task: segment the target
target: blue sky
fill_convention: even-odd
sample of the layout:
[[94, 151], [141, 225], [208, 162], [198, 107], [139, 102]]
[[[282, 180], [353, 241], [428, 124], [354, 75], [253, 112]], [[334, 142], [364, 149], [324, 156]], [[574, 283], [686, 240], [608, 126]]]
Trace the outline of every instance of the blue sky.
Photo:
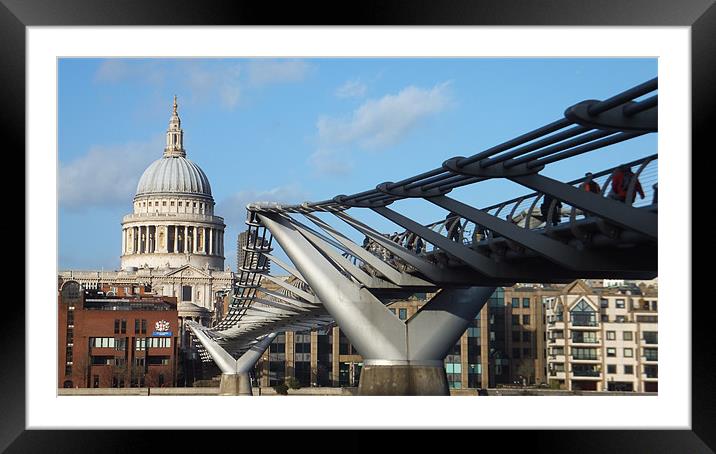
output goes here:
[[[439, 166], [444, 160], [457, 155], [467, 156], [562, 117], [565, 108], [585, 99], [602, 99], [657, 76], [657, 59], [438, 59], [59, 59], [59, 269], [118, 269], [122, 216], [131, 212], [133, 195], [144, 168], [161, 157], [173, 96], [177, 94], [188, 159], [197, 163], [209, 177], [218, 215], [226, 219], [226, 264], [234, 268], [236, 236], [244, 227], [246, 202], [270, 200], [284, 202], [316, 201], [370, 189], [385, 181], [395, 181]], [[652, 134], [549, 166], [544, 173], [557, 178], [571, 179], [656, 152], [657, 136]], [[453, 191], [453, 197], [480, 207], [529, 192], [513, 183], [487, 182]], [[392, 208], [425, 223], [444, 218], [443, 210], [426, 202], [411, 200], [393, 203]], [[382, 231], [396, 231], [397, 227], [365, 210], [350, 211]]]

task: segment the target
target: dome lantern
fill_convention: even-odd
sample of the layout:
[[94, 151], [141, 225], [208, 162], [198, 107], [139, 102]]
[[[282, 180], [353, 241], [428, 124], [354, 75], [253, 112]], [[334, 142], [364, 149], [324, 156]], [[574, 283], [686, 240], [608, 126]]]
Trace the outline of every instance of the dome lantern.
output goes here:
[[174, 99], [173, 110], [166, 136], [166, 146], [164, 152], [164, 157], [185, 157], [186, 153], [183, 147], [183, 131], [181, 128], [181, 121], [178, 115], [178, 109], [177, 98], [175, 94]]

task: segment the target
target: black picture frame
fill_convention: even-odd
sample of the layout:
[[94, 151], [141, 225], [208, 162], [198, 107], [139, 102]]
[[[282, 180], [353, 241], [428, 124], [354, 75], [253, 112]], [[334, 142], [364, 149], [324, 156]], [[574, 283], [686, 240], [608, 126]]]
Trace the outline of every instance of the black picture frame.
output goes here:
[[[692, 92], [692, 147], [706, 153], [714, 148], [708, 140], [713, 128], [716, 93], [716, 7], [713, 0], [630, 0], [496, 0], [484, 1], [454, 0], [441, 4], [428, 0], [366, 0], [348, 5], [292, 2], [279, 7], [269, 2], [215, 2], [202, 4], [181, 0], [126, 1], [98, 0], [0, 0], [0, 122], [4, 127], [3, 140], [6, 152], [25, 149], [25, 30], [27, 26], [204, 25], [428, 25], [603, 26], [682, 26], [691, 28]], [[508, 434], [497, 431], [482, 432], [460, 437], [473, 442], [474, 449], [487, 448], [485, 437], [503, 440], [500, 448], [530, 452], [710, 452], [716, 449], [716, 408], [714, 352], [709, 316], [712, 312], [702, 300], [692, 303], [692, 430], [641, 430], [637, 431], [595, 430], [514, 431]], [[231, 442], [235, 436], [228, 431], [206, 438], [194, 433], [175, 437], [169, 434], [143, 431], [102, 431], [94, 430], [60, 431], [25, 430], [25, 308], [13, 297], [5, 300], [3, 327], [0, 333], [4, 367], [0, 379], [0, 447], [8, 452], [129, 452], [156, 448], [156, 440], [161, 439], [163, 452], [183, 445], [188, 438], [207, 440], [207, 448]], [[408, 449], [423, 441], [419, 434], [434, 436], [441, 444], [451, 440], [441, 435], [423, 431], [389, 437]], [[347, 434], [336, 432], [333, 436], [351, 450], [365, 450], [365, 434], [358, 432]], [[33, 298], [32, 288], [26, 285], [26, 304], [49, 304]], [[276, 448], [277, 440], [296, 438], [271, 435], [270, 448]], [[693, 284], [684, 282], [685, 307]], [[321, 444], [308, 441], [313, 435], [302, 443], [317, 446]]]

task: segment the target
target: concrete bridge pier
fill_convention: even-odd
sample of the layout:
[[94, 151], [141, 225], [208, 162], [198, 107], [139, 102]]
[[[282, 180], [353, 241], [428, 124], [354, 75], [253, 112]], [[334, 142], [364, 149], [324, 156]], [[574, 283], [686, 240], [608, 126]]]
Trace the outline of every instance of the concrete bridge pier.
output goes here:
[[252, 388], [249, 373], [258, 360], [274, 339], [277, 333], [271, 333], [261, 338], [244, 353], [239, 359], [235, 359], [213, 339], [205, 333], [200, 325], [194, 322], [187, 323], [187, 325], [209, 354], [222, 372], [219, 390], [219, 395], [252, 395]]
[[356, 278], [350, 275], [360, 276], [360, 272], [331, 254], [328, 245], [313, 233], [289, 218], [276, 214], [259, 213], [258, 216], [264, 226], [268, 228], [312, 290], [365, 360], [359, 386], [359, 395], [449, 395], [443, 360], [494, 291], [496, 287], [472, 287], [443, 289], [407, 321], [400, 320]]
[[252, 395], [252, 390], [250, 378], [248, 373], [222, 373], [220, 382], [219, 395]]

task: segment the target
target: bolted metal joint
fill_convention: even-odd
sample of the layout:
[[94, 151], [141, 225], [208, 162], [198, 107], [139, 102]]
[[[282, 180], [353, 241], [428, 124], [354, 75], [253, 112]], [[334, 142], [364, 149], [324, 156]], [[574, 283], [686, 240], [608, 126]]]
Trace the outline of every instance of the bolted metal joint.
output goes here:
[[631, 101], [617, 106], [596, 115], [590, 114], [590, 109], [595, 105], [601, 102], [597, 100], [586, 100], [568, 108], [564, 114], [566, 118], [574, 122], [583, 126], [605, 130], [629, 131], [642, 132], [654, 132], [658, 131], [658, 109], [656, 103], [642, 110], [640, 110], [641, 103]]
[[396, 187], [391, 189], [392, 182], [384, 182], [375, 187], [377, 190], [386, 194], [392, 195], [403, 198], [419, 198], [432, 197], [446, 194], [452, 191], [452, 189], [443, 189], [439, 187], [431, 189], [425, 190], [420, 187], [410, 189], [406, 189], [405, 185]]
[[391, 204], [394, 200], [364, 200], [360, 201], [351, 199], [346, 195], [338, 195], [332, 199], [337, 203], [348, 206], [353, 207], [364, 207], [369, 208], [384, 207]]
[[540, 165], [529, 167], [527, 163], [520, 164], [509, 167], [505, 167], [505, 162], [501, 162], [490, 165], [490, 160], [487, 158], [485, 165], [478, 162], [460, 166], [460, 162], [467, 158], [457, 156], [443, 162], [442, 167], [447, 170], [454, 173], [487, 178], [507, 178], [528, 175], [537, 173], [543, 169], [545, 165]]

